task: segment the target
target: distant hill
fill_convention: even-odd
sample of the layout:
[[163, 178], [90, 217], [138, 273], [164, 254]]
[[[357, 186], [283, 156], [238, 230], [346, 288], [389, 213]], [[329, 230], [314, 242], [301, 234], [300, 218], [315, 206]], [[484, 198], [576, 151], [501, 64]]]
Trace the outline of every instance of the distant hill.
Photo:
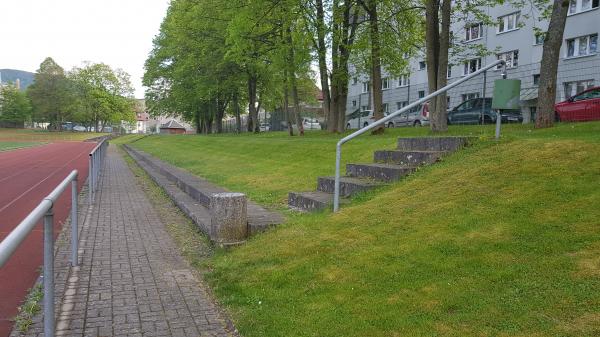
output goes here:
[[9, 83], [9, 82], [14, 83], [16, 82], [16, 79], [19, 79], [21, 84], [21, 90], [25, 90], [27, 87], [33, 83], [35, 74], [30, 72], [20, 70], [10, 69], [0, 69], [0, 76], [2, 84]]

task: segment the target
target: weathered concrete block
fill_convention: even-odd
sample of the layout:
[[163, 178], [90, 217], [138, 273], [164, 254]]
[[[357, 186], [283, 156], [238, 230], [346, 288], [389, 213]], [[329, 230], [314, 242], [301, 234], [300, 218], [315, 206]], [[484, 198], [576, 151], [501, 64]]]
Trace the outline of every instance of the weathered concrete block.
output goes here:
[[[356, 194], [362, 192], [378, 187], [383, 185], [380, 183], [375, 181], [365, 180], [360, 179], [351, 177], [340, 177], [340, 196], [344, 197], [348, 197]], [[323, 192], [333, 194], [335, 186], [335, 177], [319, 177], [318, 180], [317, 190]]]
[[245, 194], [241, 193], [233, 193], [225, 192], [223, 193], [216, 193], [212, 195], [210, 199], [211, 225], [211, 239], [217, 243], [224, 244], [234, 244], [244, 241], [248, 236], [247, 201]]
[[467, 137], [429, 137], [407, 138], [399, 138], [397, 150], [410, 151], [455, 151], [467, 145], [470, 139]]

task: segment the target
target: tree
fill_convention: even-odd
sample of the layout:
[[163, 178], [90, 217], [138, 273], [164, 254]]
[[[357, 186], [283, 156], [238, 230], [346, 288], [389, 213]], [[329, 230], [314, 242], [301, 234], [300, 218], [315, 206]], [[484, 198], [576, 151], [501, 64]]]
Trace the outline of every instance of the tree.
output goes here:
[[80, 122], [89, 126], [94, 126], [95, 130], [99, 130], [103, 129], [105, 125], [122, 121], [133, 121], [134, 115], [133, 89], [131, 84], [129, 75], [121, 69], [113, 69], [108, 65], [101, 63], [94, 63], [86, 62], [81, 68], [75, 67], [68, 75], [77, 98], [77, 112], [73, 116]]
[[23, 127], [25, 122], [29, 120], [31, 116], [31, 104], [26, 94], [22, 92], [14, 86], [10, 85], [0, 88], [0, 126], [7, 127]]
[[59, 130], [62, 129], [62, 123], [72, 110], [73, 106], [74, 98], [72, 94], [71, 85], [68, 80], [62, 67], [59, 66], [52, 58], [48, 57], [41, 63], [39, 68], [35, 75], [33, 84], [27, 88], [27, 94], [32, 103], [34, 119], [40, 121], [49, 122], [51, 129]]
[[569, 6], [569, 0], [553, 0], [552, 12], [548, 28], [544, 40], [542, 59], [540, 67], [540, 76], [537, 111], [535, 125], [536, 128], [543, 128], [553, 126], [555, 112], [554, 107], [556, 96], [556, 89], [557, 73], [560, 49], [562, 44], [565, 24]]
[[[358, 0], [359, 3], [364, 10], [364, 20], [359, 22], [358, 35], [353, 50], [352, 63], [358, 73], [368, 73], [371, 81], [370, 92], [372, 96], [374, 117], [378, 120], [384, 117], [383, 96], [383, 81], [382, 74], [384, 69], [390, 76], [397, 76], [406, 74], [408, 66], [408, 61], [405, 55], [411, 54], [417, 44], [422, 44], [422, 22], [417, 18], [420, 7], [411, 1], [385, 0]], [[384, 124], [372, 130], [374, 134], [384, 133]], [[362, 27], [361, 23], [366, 23], [369, 27]]]
[[[451, 0], [425, 0], [426, 22], [426, 55], [428, 82], [428, 89], [431, 94], [447, 85], [447, 79], [448, 59], [450, 43]], [[446, 93], [439, 95], [430, 102], [429, 110], [431, 114], [430, 120], [431, 126], [431, 130], [435, 132], [443, 132], [447, 131], [447, 106]]]

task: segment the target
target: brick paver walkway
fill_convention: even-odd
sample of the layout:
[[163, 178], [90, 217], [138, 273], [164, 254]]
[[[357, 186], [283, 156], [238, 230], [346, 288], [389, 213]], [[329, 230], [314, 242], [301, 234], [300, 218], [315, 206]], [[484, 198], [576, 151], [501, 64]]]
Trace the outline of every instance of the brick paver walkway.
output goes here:
[[[56, 267], [57, 336], [231, 336], [227, 322], [209, 297], [189, 265], [183, 260], [156, 213], [120, 154], [111, 146], [106, 159], [101, 181], [101, 188], [96, 197], [96, 206], [89, 208], [85, 204], [80, 206], [82, 211], [89, 209], [88, 216], [81, 215], [80, 254], [80, 267], [70, 268], [68, 261], [69, 244], [59, 244]], [[38, 316], [28, 336], [43, 336], [42, 318]], [[70, 237], [63, 232], [62, 239]]]

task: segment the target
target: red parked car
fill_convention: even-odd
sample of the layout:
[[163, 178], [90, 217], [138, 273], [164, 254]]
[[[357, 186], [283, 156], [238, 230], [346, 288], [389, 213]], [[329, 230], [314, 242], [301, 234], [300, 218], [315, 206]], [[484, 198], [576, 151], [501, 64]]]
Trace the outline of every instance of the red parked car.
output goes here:
[[557, 103], [555, 106], [556, 118], [560, 121], [585, 121], [600, 120], [600, 87], [595, 87], [584, 91], [574, 96], [563, 102]]

